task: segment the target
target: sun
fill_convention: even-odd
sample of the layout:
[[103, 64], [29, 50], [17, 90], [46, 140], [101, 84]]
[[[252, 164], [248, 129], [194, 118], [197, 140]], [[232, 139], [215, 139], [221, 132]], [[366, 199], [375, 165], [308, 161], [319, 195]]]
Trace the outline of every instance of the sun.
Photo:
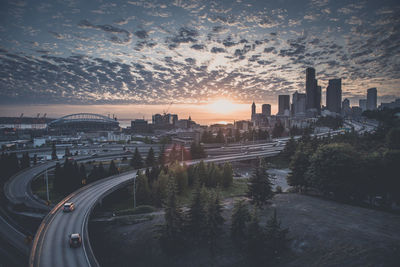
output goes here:
[[229, 114], [237, 110], [238, 108], [237, 104], [234, 103], [229, 100], [225, 99], [218, 99], [207, 105], [207, 107], [211, 113], [212, 112], [219, 114]]

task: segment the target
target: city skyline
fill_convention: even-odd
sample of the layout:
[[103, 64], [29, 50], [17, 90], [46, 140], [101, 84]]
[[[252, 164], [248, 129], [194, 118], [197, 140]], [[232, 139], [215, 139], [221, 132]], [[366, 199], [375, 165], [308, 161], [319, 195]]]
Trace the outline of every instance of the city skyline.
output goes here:
[[[115, 113], [124, 118], [130, 118], [144, 114], [148, 119], [152, 114], [162, 112], [171, 102], [173, 108], [180, 110], [189, 109], [198, 110], [203, 104], [210, 105], [224, 101], [231, 104], [231, 114], [221, 113], [217, 117], [229, 119], [241, 115], [242, 106], [253, 102], [271, 104], [272, 114], [277, 112], [278, 95], [292, 95], [295, 91], [306, 93], [304, 71], [308, 67], [315, 68], [318, 85], [322, 87], [322, 105], [326, 97], [325, 91], [330, 79], [342, 78], [343, 98], [348, 98], [353, 106], [365, 97], [365, 91], [369, 88], [378, 87], [378, 104], [392, 101], [400, 96], [398, 88], [400, 69], [396, 59], [400, 54], [399, 18], [395, 15], [400, 8], [396, 1], [373, 1], [354, 3], [346, 1], [312, 0], [289, 4], [285, 0], [274, 4], [261, 1], [137, 1], [106, 3], [65, 1], [36, 3], [24, 1], [2, 3], [1, 14], [3, 19], [0, 29], [0, 102], [2, 115], [18, 115], [28, 109], [44, 113], [47, 107], [55, 106], [55, 115], [69, 114], [70, 108], [61, 105], [76, 105], [75, 109], [91, 107], [95, 114], [107, 109], [109, 113]], [[208, 115], [200, 115], [206, 119], [219, 110], [215, 109]], [[143, 104], [152, 105], [137, 112]], [[194, 114], [188, 110], [185, 114]]]

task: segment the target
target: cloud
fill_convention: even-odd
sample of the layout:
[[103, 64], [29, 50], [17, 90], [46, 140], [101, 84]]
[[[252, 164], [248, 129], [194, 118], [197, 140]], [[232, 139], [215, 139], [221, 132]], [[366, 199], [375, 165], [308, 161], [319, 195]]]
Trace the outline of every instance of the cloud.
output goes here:
[[131, 33], [124, 29], [120, 28], [110, 25], [106, 24], [102, 25], [97, 25], [93, 24], [87, 20], [85, 19], [86, 20], [81, 20], [78, 24], [79, 27], [85, 29], [94, 29], [101, 30], [108, 33], [119, 34], [123, 37], [121, 38], [115, 35], [110, 36], [110, 41], [120, 44], [122, 43], [126, 43], [130, 42], [131, 38]]

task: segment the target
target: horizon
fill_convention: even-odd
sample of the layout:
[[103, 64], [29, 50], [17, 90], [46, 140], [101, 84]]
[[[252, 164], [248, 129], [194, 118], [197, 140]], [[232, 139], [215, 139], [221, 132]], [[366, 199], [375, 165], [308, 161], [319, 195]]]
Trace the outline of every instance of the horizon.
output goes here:
[[[128, 118], [129, 113], [148, 117], [153, 113], [160, 113], [170, 104], [178, 110], [173, 112], [184, 117], [192, 113], [192, 117], [203, 121], [214, 120], [213, 116], [226, 120], [249, 118], [249, 114], [241, 107], [255, 100], [258, 105], [265, 103], [271, 104], [273, 114], [277, 112], [278, 95], [305, 91], [305, 67], [315, 67], [318, 85], [322, 86], [322, 103], [325, 102], [328, 79], [342, 78], [342, 99], [348, 98], [352, 105], [357, 105], [359, 99], [366, 99], [366, 89], [373, 87], [378, 88], [378, 103], [392, 101], [400, 96], [399, 84], [400, 68], [397, 59], [400, 55], [400, 19], [396, 15], [400, 10], [400, 5], [395, 1], [373, 1], [354, 3], [343, 1], [318, 0], [271, 3], [244, 0], [215, 2], [209, 1], [146, 1], [115, 1], [111, 3], [59, 2], [46, 1], [40, 4], [24, 1], [2, 3], [0, 13], [6, 22], [0, 27], [0, 111], [0, 115], [28, 113], [28, 107], [36, 112], [60, 115], [70, 114], [64, 106], [79, 108], [100, 114], [115, 113], [120, 117]], [[224, 109], [202, 112], [197, 109], [205, 104], [211, 105], [217, 101], [225, 101], [230, 108], [228, 114]], [[142, 112], [135, 112], [136, 107], [143, 107]], [[150, 112], [150, 105], [156, 112]]]

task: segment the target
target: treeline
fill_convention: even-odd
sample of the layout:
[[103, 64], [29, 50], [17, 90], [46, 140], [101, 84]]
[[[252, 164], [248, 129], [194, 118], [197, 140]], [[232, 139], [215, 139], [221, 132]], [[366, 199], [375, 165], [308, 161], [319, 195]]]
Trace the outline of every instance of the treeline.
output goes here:
[[[228, 143], [244, 141], [261, 140], [267, 140], [271, 137], [268, 131], [259, 129], [257, 130], [253, 129], [242, 133], [238, 130], [228, 129], [224, 135], [223, 129], [219, 129], [215, 137], [211, 131], [206, 131], [202, 134], [201, 141], [203, 143]], [[279, 134], [279, 136], [283, 133], [284, 129], [282, 125], [282, 129], [278, 128], [276, 134]]]
[[[3, 152], [0, 157], [0, 183], [1, 185], [5, 183], [11, 176], [24, 169], [30, 167], [31, 164], [30, 159], [28, 152], [24, 153], [21, 159], [18, 159], [16, 153], [5, 153]], [[33, 159], [33, 163], [36, 164], [37, 161], [36, 154]]]
[[113, 160], [110, 162], [108, 170], [106, 170], [101, 162], [97, 165], [94, 165], [88, 175], [84, 163], [78, 164], [77, 161], [66, 158], [62, 165], [58, 162], [56, 163], [54, 175], [53, 185], [53, 189], [57, 192], [63, 195], [66, 195], [74, 191], [87, 184], [104, 178], [113, 175], [118, 174], [119, 172]]
[[[359, 135], [355, 131], [341, 135], [320, 139], [304, 136], [297, 141], [289, 140], [281, 154], [283, 158], [289, 159], [291, 172], [287, 178], [288, 184], [296, 188], [300, 191], [306, 191], [310, 189], [316, 189], [323, 195], [342, 201], [361, 203], [369, 202], [372, 206], [377, 199], [381, 200], [379, 205], [390, 207], [392, 203], [400, 203], [400, 180], [398, 175], [400, 171], [400, 122], [394, 110], [390, 112], [386, 111], [376, 132]], [[377, 118], [381, 118], [379, 110], [372, 113]]]
[[[213, 256], [218, 248], [218, 240], [224, 232], [223, 227], [225, 220], [222, 215], [223, 209], [217, 189], [208, 189], [199, 182], [195, 182], [195, 189], [193, 190], [191, 202], [185, 210], [178, 203], [177, 198], [179, 191], [179, 185], [173, 177], [170, 177], [166, 180], [165, 223], [158, 228], [160, 244], [164, 251], [169, 254], [177, 254], [185, 252], [189, 246], [207, 246]], [[277, 257], [286, 249], [288, 241], [287, 235], [288, 229], [282, 229], [279, 221], [277, 220], [276, 213], [270, 218], [264, 227], [261, 226], [258, 214], [255, 208], [253, 213], [250, 213], [248, 205], [244, 201], [240, 201], [235, 203], [231, 219], [230, 233], [232, 240], [236, 247], [250, 259], [252, 263], [259, 264], [264, 264], [273, 260]], [[255, 170], [253, 174], [253, 178], [250, 182], [248, 195], [251, 199], [255, 207], [261, 207], [266, 201], [272, 197], [269, 177], [266, 171], [265, 164], [261, 164]], [[263, 182], [267, 186], [262, 186]]]
[[182, 195], [192, 188], [196, 185], [203, 186], [207, 188], [218, 188], [216, 187], [227, 188], [233, 183], [233, 171], [231, 165], [227, 163], [223, 165], [207, 164], [202, 161], [199, 164], [188, 166], [176, 162], [168, 166], [161, 167], [155, 166], [150, 169], [146, 169], [145, 173], [139, 172], [136, 181], [136, 199], [139, 205], [152, 205], [157, 207], [161, 207], [166, 198], [168, 180], [172, 179], [176, 185], [176, 191], [178, 195]]
[[329, 127], [330, 128], [335, 130], [343, 126], [343, 118], [339, 117], [341, 116], [336, 117], [330, 116], [326, 116], [324, 117], [319, 117], [315, 124], [317, 126]]

